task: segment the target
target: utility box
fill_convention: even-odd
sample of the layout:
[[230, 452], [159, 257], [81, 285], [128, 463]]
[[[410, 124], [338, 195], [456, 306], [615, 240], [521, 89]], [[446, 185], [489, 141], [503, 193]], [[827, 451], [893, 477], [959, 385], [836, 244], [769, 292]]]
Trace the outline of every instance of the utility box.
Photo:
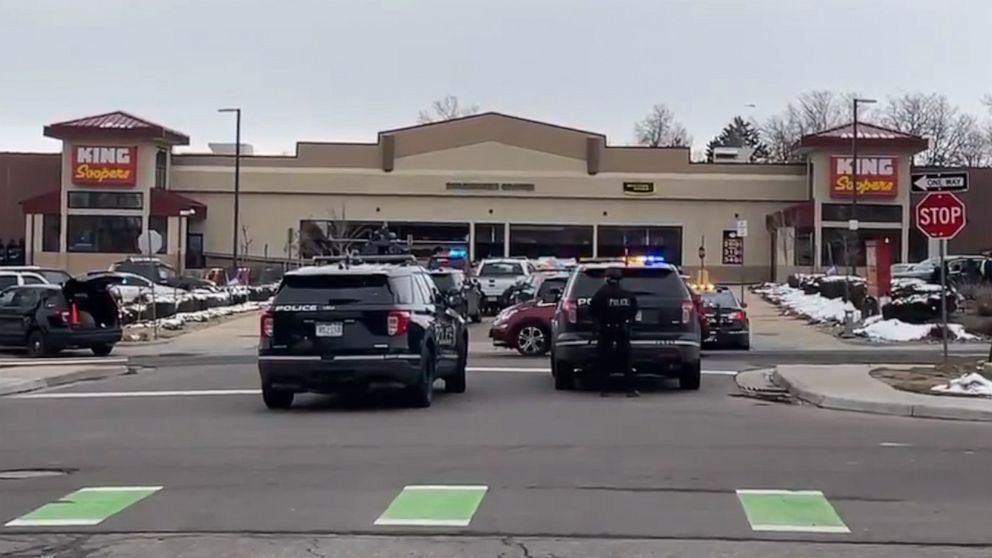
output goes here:
[[885, 239], [866, 240], [867, 286], [868, 295], [878, 301], [888, 296], [891, 288], [891, 278], [892, 248], [890, 243]]

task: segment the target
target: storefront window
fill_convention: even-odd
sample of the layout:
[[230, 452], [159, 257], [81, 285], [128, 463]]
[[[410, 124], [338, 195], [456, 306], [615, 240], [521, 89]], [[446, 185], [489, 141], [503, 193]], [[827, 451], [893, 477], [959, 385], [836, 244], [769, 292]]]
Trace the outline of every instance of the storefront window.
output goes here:
[[621, 257], [627, 254], [639, 255], [651, 254], [663, 257], [669, 262], [678, 265], [682, 265], [682, 227], [619, 226], [599, 226], [598, 231], [598, 247], [597, 256], [602, 257]]
[[476, 260], [488, 258], [498, 258], [504, 256], [504, 224], [491, 224], [475, 223], [475, 238], [474, 255]]
[[810, 266], [814, 265], [814, 232], [812, 228], [806, 227], [796, 229], [794, 250], [795, 258], [794, 265], [799, 266]]
[[523, 256], [535, 258], [545, 256], [554, 256], [564, 258], [591, 257], [593, 252], [593, 226], [557, 225], [538, 225], [510, 224], [510, 256]]
[[302, 220], [300, 224], [298, 252], [301, 258], [307, 259], [320, 255], [338, 255], [353, 250], [360, 250], [373, 232], [381, 226], [379, 222], [362, 221], [328, 220]]
[[856, 216], [855, 218], [862, 222], [891, 223], [902, 223], [902, 205], [869, 204], [861, 203], [855, 207], [851, 204], [822, 204], [821, 213], [823, 221], [843, 222], [851, 219], [852, 214]]
[[395, 222], [388, 222], [389, 231], [396, 234], [399, 241], [410, 246], [412, 252], [418, 257], [428, 257], [437, 251], [447, 252], [454, 250], [463, 252], [467, 251], [469, 236], [469, 223]]
[[42, 242], [42, 252], [59, 252], [61, 228], [61, 215], [43, 215]]
[[142, 193], [132, 192], [106, 192], [84, 191], [74, 191], [68, 193], [68, 208], [96, 209], [141, 209], [143, 206], [143, 197]]
[[150, 216], [149, 221], [149, 228], [154, 231], [158, 232], [162, 240], [162, 245], [157, 253], [162, 254], [166, 253], [168, 248], [168, 217], [164, 216]]
[[168, 151], [165, 149], [159, 149], [156, 154], [155, 179], [154, 188], [167, 189], [168, 169]]
[[138, 238], [142, 231], [142, 218], [137, 216], [107, 216], [85, 215], [68, 215], [67, 220], [67, 251], [73, 252], [134, 253], [138, 253]]
[[[897, 230], [862, 229], [855, 231], [837, 228], [823, 228], [823, 241], [821, 250], [822, 266], [827, 269], [834, 267], [841, 268], [853, 266], [862, 267], [866, 265], [866, 259], [865, 240], [887, 240], [891, 247], [892, 263], [897, 263], [901, 261], [901, 232]], [[843, 272], [842, 268], [837, 272]]]

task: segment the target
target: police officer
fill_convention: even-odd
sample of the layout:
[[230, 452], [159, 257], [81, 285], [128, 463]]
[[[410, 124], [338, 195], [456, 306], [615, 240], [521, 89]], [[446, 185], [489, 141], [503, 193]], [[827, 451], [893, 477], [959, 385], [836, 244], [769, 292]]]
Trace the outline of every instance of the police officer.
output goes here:
[[625, 386], [628, 397], [638, 396], [630, 360], [630, 325], [634, 320], [638, 310], [636, 297], [621, 286], [622, 272], [620, 268], [609, 268], [606, 272], [606, 282], [594, 295], [590, 304], [591, 314], [598, 327], [598, 377], [602, 396], [606, 396], [607, 382], [611, 365], [619, 365], [624, 375]]

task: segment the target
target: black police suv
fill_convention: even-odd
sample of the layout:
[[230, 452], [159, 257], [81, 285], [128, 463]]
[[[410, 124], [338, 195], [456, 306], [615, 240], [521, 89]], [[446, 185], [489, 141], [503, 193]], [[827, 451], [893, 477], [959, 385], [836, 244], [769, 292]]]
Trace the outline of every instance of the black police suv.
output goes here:
[[427, 407], [431, 405], [436, 379], [443, 379], [446, 392], [465, 392], [468, 336], [464, 319], [450, 307], [449, 299], [436, 288], [427, 271], [410, 256], [359, 256], [358, 260], [349, 258], [335, 264], [302, 268], [285, 274], [271, 305], [261, 318], [258, 360], [264, 402], [271, 410], [291, 407], [295, 393], [308, 392], [330, 393], [366, 389], [371, 386], [392, 385], [404, 388], [412, 406]]
[[120, 282], [122, 278], [110, 272], [79, 279], [70, 279], [61, 285], [26, 285], [11, 287], [0, 292], [0, 346], [26, 348], [30, 356], [39, 357], [53, 354], [63, 349], [76, 348], [88, 348], [97, 356], [107, 356], [122, 337], [117, 304], [108, 287]]
[[709, 325], [708, 336], [704, 341], [705, 346], [728, 347], [743, 350], [750, 350], [750, 334], [749, 323], [745, 304], [741, 303], [729, 288], [724, 286], [717, 286], [711, 289], [705, 290], [700, 295], [705, 316]]
[[463, 271], [454, 269], [438, 269], [430, 271], [431, 278], [441, 293], [449, 296], [451, 305], [460, 315], [474, 323], [482, 322], [482, 307], [484, 296], [477, 280], [466, 276]]
[[604, 283], [606, 270], [611, 267], [620, 267], [623, 277], [621, 285], [637, 297], [639, 311], [631, 330], [631, 364], [637, 374], [658, 375], [678, 378], [680, 389], [693, 390], [699, 389], [701, 376], [700, 359], [701, 334], [699, 319], [690, 293], [676, 268], [669, 264], [635, 265], [590, 263], [579, 265], [568, 281], [556, 310], [552, 325], [551, 370], [557, 390], [573, 389], [577, 377], [587, 376], [597, 364], [596, 327], [592, 319], [589, 305], [592, 297]]

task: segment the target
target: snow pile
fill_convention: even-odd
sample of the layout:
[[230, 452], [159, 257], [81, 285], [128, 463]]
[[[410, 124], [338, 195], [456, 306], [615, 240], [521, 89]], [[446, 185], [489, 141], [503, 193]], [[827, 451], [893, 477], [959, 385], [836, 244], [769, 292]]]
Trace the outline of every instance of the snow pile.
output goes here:
[[269, 303], [250, 301], [242, 304], [213, 308], [201, 311], [175, 314], [167, 318], [158, 319], [154, 322], [148, 321], [134, 323], [128, 327], [137, 328], [149, 328], [156, 324], [160, 329], [173, 330], [182, 329], [186, 323], [197, 322], [207, 322], [223, 317], [246, 312], [256, 311]]
[[[874, 341], [897, 342], [919, 341], [932, 338], [940, 339], [940, 324], [910, 324], [897, 319], [884, 319], [880, 316], [872, 316], [866, 320], [862, 326], [854, 331], [855, 335], [866, 337]], [[969, 341], [979, 339], [974, 335], [966, 332], [964, 327], [960, 324], [948, 324], [948, 330], [951, 335], [950, 339], [958, 341]]]
[[943, 393], [988, 397], [992, 397], [992, 381], [977, 373], [970, 373], [956, 379], [952, 379], [949, 383], [932, 387], [932, 391]]
[[860, 319], [860, 312], [850, 302], [846, 303], [839, 299], [829, 299], [817, 294], [807, 294], [801, 290], [792, 288], [786, 285], [779, 285], [766, 289], [761, 289], [757, 292], [765, 295], [770, 301], [785, 308], [791, 313], [804, 316], [815, 322], [831, 322], [844, 323], [845, 313], [849, 311], [853, 312], [855, 321]]

